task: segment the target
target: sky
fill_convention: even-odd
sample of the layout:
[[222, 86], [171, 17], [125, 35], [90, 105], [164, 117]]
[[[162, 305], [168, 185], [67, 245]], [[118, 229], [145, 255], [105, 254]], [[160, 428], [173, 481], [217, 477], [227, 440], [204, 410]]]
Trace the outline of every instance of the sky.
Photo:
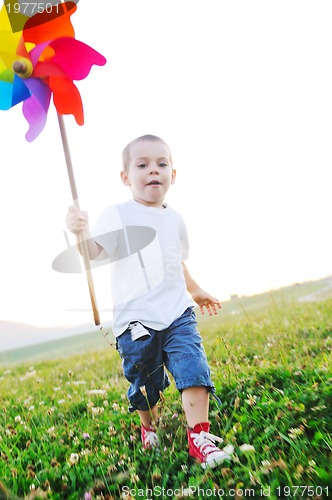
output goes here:
[[[96, 2], [80, 0], [77, 12], [71, 17], [78, 38], [107, 57], [106, 67], [94, 67], [86, 80], [77, 83], [84, 102], [85, 124], [80, 128], [71, 115], [65, 119], [81, 208], [88, 210], [92, 228], [104, 207], [130, 199], [130, 191], [120, 181], [122, 148], [134, 138], [147, 133], [161, 136], [170, 146], [178, 176], [167, 197], [167, 202], [181, 213], [187, 224], [191, 248], [187, 265], [195, 280], [205, 289], [223, 301], [232, 294], [249, 295], [308, 280], [315, 280], [332, 274], [331, 200], [332, 74], [331, 58], [332, 36], [330, 25], [332, 5], [329, 0], [315, 2], [304, 0], [205, 1], [189, 0], [100, 0]], [[93, 322], [85, 276], [57, 273], [52, 268], [52, 260], [67, 247], [65, 218], [71, 196], [55, 110], [51, 105], [46, 128], [34, 142], [27, 143], [24, 137], [28, 127], [19, 105], [8, 111], [0, 111], [1, 154], [0, 187], [1, 236], [0, 255], [0, 320], [25, 323], [41, 327], [74, 326]], [[108, 269], [100, 268], [93, 274], [102, 323], [111, 319]], [[75, 242], [73, 235], [67, 234], [71, 245]]]

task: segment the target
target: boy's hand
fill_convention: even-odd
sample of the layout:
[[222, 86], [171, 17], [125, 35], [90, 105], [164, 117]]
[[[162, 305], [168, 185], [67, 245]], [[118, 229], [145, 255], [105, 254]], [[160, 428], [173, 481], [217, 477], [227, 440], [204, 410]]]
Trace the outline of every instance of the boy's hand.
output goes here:
[[212, 296], [210, 294], [199, 288], [195, 292], [191, 294], [193, 299], [198, 305], [202, 314], [204, 314], [204, 309], [205, 307], [210, 316], [218, 314], [218, 309], [222, 308], [221, 307], [219, 300]]
[[88, 214], [84, 211], [80, 211], [76, 206], [70, 206], [67, 213], [66, 222], [68, 229], [73, 233], [77, 235], [81, 234], [84, 231], [88, 232], [89, 228]]

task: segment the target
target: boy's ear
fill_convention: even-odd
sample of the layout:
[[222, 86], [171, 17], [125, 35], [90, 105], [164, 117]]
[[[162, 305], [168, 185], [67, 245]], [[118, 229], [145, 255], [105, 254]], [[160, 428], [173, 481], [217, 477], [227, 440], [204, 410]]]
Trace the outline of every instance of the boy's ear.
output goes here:
[[176, 177], [176, 170], [174, 169], [172, 169], [172, 171], [171, 184], [174, 184]]
[[123, 169], [120, 173], [123, 184], [127, 186], [130, 186], [130, 182], [129, 181], [127, 171], [126, 173]]

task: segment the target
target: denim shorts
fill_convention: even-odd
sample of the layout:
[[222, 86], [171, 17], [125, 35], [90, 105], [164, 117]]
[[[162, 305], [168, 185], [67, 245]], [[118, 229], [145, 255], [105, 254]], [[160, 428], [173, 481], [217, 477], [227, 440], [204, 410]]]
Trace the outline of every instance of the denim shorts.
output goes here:
[[130, 404], [129, 411], [142, 410], [147, 410], [153, 407], [160, 398], [160, 393], [171, 384], [166, 369], [170, 372], [174, 379], [177, 388], [180, 392], [185, 389], [196, 386], [204, 386], [214, 394], [215, 389], [210, 377], [210, 370], [202, 343], [202, 338], [197, 329], [196, 317], [193, 308], [190, 307], [165, 330], [158, 331], [145, 327], [150, 332], [150, 337], [145, 340], [131, 340], [131, 332], [129, 328], [117, 338], [117, 347], [122, 360], [124, 375], [131, 384], [128, 391], [128, 397]]

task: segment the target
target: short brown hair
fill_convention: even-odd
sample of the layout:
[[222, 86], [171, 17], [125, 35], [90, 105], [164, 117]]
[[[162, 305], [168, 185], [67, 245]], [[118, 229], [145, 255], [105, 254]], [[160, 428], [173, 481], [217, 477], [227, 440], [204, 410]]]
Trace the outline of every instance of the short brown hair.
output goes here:
[[164, 144], [168, 149], [170, 154], [171, 164], [172, 160], [169, 146], [167, 144], [164, 140], [157, 136], [151, 134], [147, 134], [142, 136], [141, 136], [131, 141], [123, 150], [122, 155], [123, 167], [123, 171], [127, 171], [129, 165], [130, 157], [130, 150], [133, 145], [139, 142], [149, 141], [154, 142], [160, 142]]

